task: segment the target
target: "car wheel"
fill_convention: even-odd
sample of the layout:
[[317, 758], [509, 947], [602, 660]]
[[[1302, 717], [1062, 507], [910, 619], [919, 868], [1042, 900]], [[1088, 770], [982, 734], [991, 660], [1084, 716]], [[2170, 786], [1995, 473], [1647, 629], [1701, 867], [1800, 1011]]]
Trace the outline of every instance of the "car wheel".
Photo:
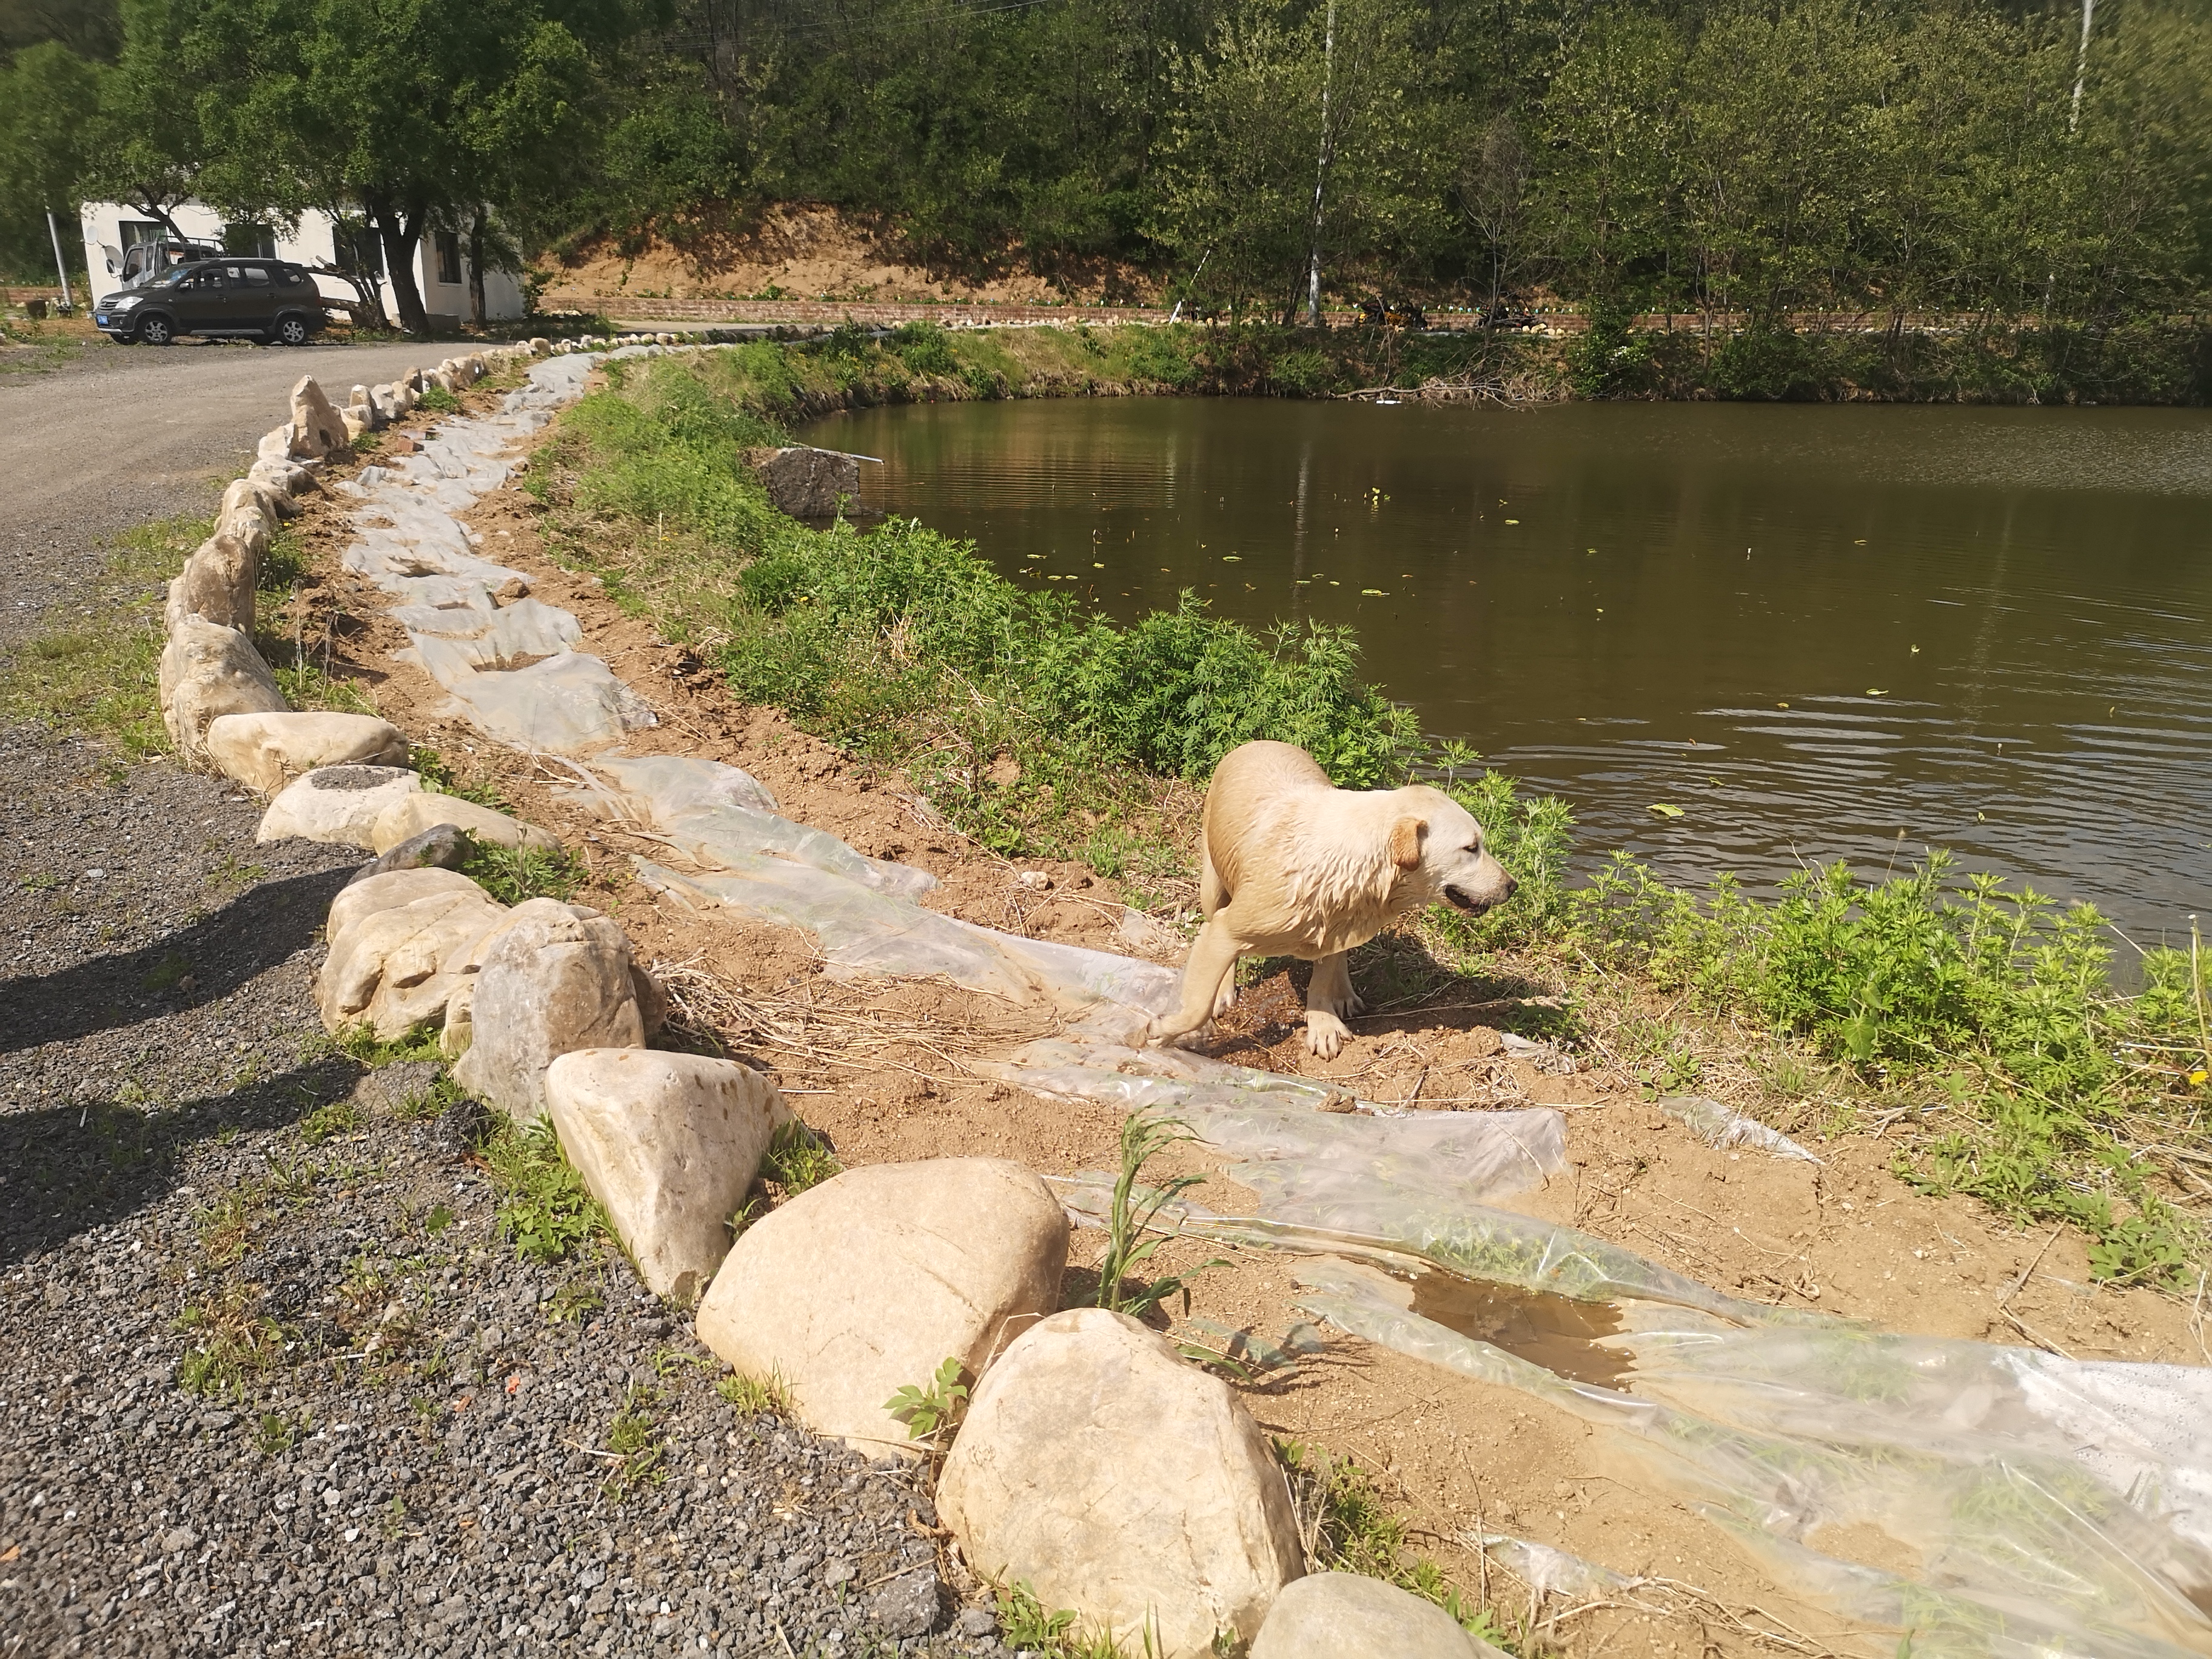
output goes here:
[[311, 331], [305, 319], [295, 315], [283, 317], [277, 321], [272, 337], [273, 343], [291, 347], [302, 346], [307, 343]]
[[137, 326], [137, 337], [140, 342], [155, 346], [167, 346], [173, 343], [174, 329], [169, 319], [157, 314], [143, 319]]

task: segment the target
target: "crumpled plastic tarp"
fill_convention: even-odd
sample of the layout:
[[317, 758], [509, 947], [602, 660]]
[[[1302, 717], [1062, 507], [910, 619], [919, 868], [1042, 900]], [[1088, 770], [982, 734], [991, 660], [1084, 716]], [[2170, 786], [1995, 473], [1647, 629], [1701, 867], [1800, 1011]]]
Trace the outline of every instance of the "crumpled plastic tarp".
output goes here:
[[641, 881], [702, 907], [716, 905], [740, 915], [802, 928], [814, 934], [831, 969], [901, 977], [942, 977], [969, 989], [1019, 1000], [1040, 993], [1070, 1010], [1084, 1010], [1106, 1000], [1164, 1013], [1173, 1004], [1179, 978], [1174, 970], [1104, 953], [1009, 935], [923, 908], [908, 897], [878, 890], [849, 877], [781, 857], [720, 849], [721, 870], [684, 875], [642, 858], [635, 860]]
[[[2065, 1401], [2027, 1410], [2007, 1433], [1978, 1435], [1946, 1418], [1970, 1418], [1987, 1401], [1991, 1370], [2013, 1363], [2009, 1350], [1972, 1360], [1972, 1343], [1922, 1344], [1833, 1323], [1817, 1335], [1768, 1330], [1740, 1333], [1747, 1340], [1784, 1346], [1793, 1338], [1859, 1346], [1875, 1360], [1853, 1370], [1831, 1351], [1806, 1369], [1771, 1353], [1790, 1387], [1820, 1381], [1856, 1411], [1790, 1432], [1729, 1415], [1746, 1398], [1740, 1378], [1707, 1395], [1688, 1389], [1699, 1410], [1643, 1396], [1654, 1382], [1640, 1367], [1630, 1377], [1635, 1394], [1564, 1379], [1543, 1367], [1411, 1312], [1356, 1266], [1312, 1264], [1298, 1305], [1347, 1332], [1484, 1382], [1517, 1389], [1628, 1436], [1653, 1474], [1769, 1558], [1780, 1580], [1841, 1610], [1909, 1634], [1914, 1655], [2011, 1656], [2075, 1654], [2157, 1659], [2212, 1653], [2212, 1555], [2168, 1497], [2177, 1476], [2191, 1486], [2212, 1459], [2204, 1416], [2197, 1415], [2156, 1479], [2116, 1484], [2120, 1470], [2075, 1446], [2083, 1401], [2103, 1411], [2114, 1399], [2111, 1380], [2082, 1375], [2090, 1369], [2189, 1374], [2185, 1368], [2030, 1365]], [[1825, 1556], [1808, 1538], [1822, 1528], [1869, 1523], [1923, 1554], [1924, 1577], [1911, 1581]], [[1932, 1395], [1881, 1401], [1899, 1364], [1945, 1348], [1966, 1373]], [[2205, 1409], [2201, 1376], [2168, 1421]], [[2120, 1399], [2172, 1376], [2119, 1385]]]
[[1435, 1112], [1387, 1116], [1348, 1109], [1357, 1104], [1338, 1090], [1171, 1050], [1139, 1050], [1108, 1044], [1050, 1039], [1030, 1043], [1004, 1061], [975, 1063], [975, 1070], [1030, 1091], [1164, 1113], [1186, 1124], [1203, 1142], [1232, 1154], [1270, 1164], [1265, 1182], [1274, 1191], [1304, 1182], [1307, 1166], [1358, 1173], [1365, 1179], [1477, 1200], [1531, 1190], [1565, 1169], [1564, 1117], [1552, 1108], [1484, 1112]]
[[1686, 1123], [1706, 1145], [1720, 1149], [1753, 1146], [1783, 1158], [1819, 1164], [1821, 1160], [1804, 1146], [1776, 1130], [1713, 1100], [1700, 1096], [1662, 1098], [1658, 1103], [1662, 1110]]
[[457, 517], [513, 474], [516, 441], [544, 425], [554, 410], [580, 392], [592, 360], [562, 356], [532, 363], [526, 386], [507, 395], [495, 416], [443, 419], [417, 452], [370, 465], [336, 487], [360, 502], [351, 514], [358, 539], [342, 554], [342, 562], [399, 602], [395, 613], [409, 632], [412, 657], [452, 695], [456, 710], [495, 739], [538, 753], [586, 754], [657, 722], [651, 708], [596, 657], [573, 651], [582, 632], [573, 614], [526, 597], [527, 578], [483, 556]]

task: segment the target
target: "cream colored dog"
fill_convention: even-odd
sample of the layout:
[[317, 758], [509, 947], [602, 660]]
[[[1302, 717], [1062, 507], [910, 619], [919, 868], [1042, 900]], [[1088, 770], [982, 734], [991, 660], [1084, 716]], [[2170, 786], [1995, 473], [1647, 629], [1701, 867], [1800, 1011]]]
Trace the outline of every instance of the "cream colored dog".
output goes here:
[[1348, 1034], [1342, 1019], [1363, 1008], [1349, 981], [1346, 952], [1376, 935], [1400, 915], [1441, 899], [1477, 915], [1510, 897], [1516, 884], [1486, 848], [1481, 828], [1467, 811], [1443, 792], [1425, 786], [1370, 792], [1339, 790], [1304, 750], [1278, 742], [1252, 742], [1238, 747], [1221, 761], [1209, 787], [1203, 816], [1200, 905], [1206, 921], [1186, 961], [1179, 1012], [1153, 1026], [1154, 1041], [1171, 1041], [1197, 1030], [1234, 1001], [1236, 963], [1244, 955], [1288, 955], [1316, 963], [1307, 998], [1307, 1044], [1315, 1055], [1333, 1059]]

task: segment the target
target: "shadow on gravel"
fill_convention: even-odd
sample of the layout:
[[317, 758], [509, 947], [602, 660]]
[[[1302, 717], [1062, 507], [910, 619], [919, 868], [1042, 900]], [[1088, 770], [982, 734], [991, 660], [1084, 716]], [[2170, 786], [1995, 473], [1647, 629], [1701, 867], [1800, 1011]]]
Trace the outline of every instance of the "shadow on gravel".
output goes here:
[[349, 1058], [333, 1054], [314, 1060], [282, 1074], [155, 1114], [106, 1100], [0, 1116], [0, 1169], [7, 1176], [0, 1194], [0, 1267], [6, 1267], [88, 1229], [111, 1224], [167, 1192], [178, 1181], [186, 1152], [196, 1144], [228, 1132], [267, 1131], [293, 1123], [319, 1106], [350, 1092], [365, 1069]]
[[46, 975], [0, 980], [0, 1053], [9, 1053], [128, 1026], [173, 1012], [180, 996], [196, 1003], [219, 999], [295, 953], [308, 943], [326, 916], [331, 901], [353, 872], [343, 868], [260, 883], [223, 908], [132, 951], [94, 957]]

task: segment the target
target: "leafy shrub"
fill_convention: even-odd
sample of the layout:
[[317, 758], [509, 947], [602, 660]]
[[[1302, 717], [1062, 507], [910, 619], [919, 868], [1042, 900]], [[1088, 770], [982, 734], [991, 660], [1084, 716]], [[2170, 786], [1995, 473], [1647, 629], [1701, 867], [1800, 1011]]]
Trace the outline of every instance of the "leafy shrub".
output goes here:
[[1304, 349], [1287, 352], [1274, 360], [1270, 373], [1271, 382], [1278, 389], [1309, 398], [1325, 391], [1336, 378], [1329, 361], [1318, 350]]
[[937, 325], [923, 319], [901, 324], [889, 337], [890, 348], [912, 374], [938, 376], [952, 376], [959, 374], [960, 366], [952, 351], [945, 331]]

